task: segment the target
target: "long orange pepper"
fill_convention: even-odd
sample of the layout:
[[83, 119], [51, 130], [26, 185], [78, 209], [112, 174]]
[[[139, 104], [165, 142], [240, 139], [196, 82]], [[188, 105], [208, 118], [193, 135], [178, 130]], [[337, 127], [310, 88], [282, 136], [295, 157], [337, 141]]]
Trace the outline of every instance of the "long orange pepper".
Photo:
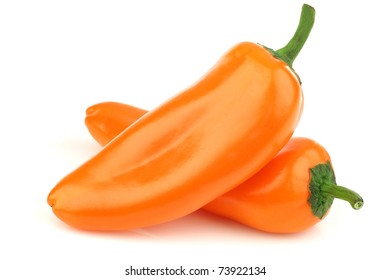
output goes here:
[[205, 76], [192, 86], [145, 115], [130, 126], [106, 146], [98, 154], [62, 179], [50, 192], [47, 200], [55, 215], [66, 223], [78, 228], [90, 230], [124, 230], [160, 224], [189, 214], [242, 183], [266, 165], [290, 139], [301, 115], [303, 98], [299, 79], [290, 66], [306, 40], [314, 22], [314, 8], [304, 4], [297, 31], [287, 46], [275, 52], [258, 44], [247, 42], [240, 43], [228, 51]]
[[[323, 146], [308, 138], [292, 138], [276, 157], [269, 162], [263, 169], [231, 191], [217, 198], [202, 208], [207, 211], [222, 216], [263, 231], [278, 233], [289, 233], [302, 231], [312, 226], [322, 220], [328, 212], [335, 197], [349, 201], [354, 209], [361, 209], [364, 200], [356, 193], [343, 187], [337, 186], [329, 155]], [[136, 107], [116, 102], [103, 102], [89, 107], [86, 112], [85, 124], [95, 140], [104, 146], [139, 118], [143, 116], [147, 111]]]

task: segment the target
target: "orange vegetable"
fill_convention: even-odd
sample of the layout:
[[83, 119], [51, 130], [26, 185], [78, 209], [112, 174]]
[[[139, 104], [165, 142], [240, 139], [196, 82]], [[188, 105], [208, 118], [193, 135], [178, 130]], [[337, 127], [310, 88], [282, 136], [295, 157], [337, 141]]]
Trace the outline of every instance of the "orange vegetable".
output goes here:
[[85, 124], [93, 138], [101, 145], [104, 146], [125, 130], [130, 125], [147, 113], [147, 111], [133, 106], [117, 102], [103, 102], [87, 108], [86, 113]]
[[258, 44], [243, 42], [230, 49], [205, 76], [192, 86], [143, 116], [108, 144], [102, 151], [62, 179], [49, 194], [48, 202], [56, 216], [66, 223], [78, 228], [90, 230], [124, 230], [160, 224], [186, 215], [198, 209], [247, 180], [266, 165], [290, 139], [301, 115], [302, 109], [302, 93], [299, 79], [291, 68], [291, 64], [306, 40], [314, 21], [314, 9], [304, 4], [299, 26], [292, 40], [283, 48], [275, 52]]
[[326, 216], [335, 198], [343, 199], [349, 202], [354, 209], [359, 210], [363, 205], [363, 200], [360, 195], [351, 190], [336, 184], [335, 177], [330, 158], [325, 148], [309, 138], [292, 138], [282, 151], [259, 172], [251, 178], [233, 190], [218, 198], [203, 208], [208, 211], [218, 215], [223, 216], [260, 230], [277, 233], [292, 233], [302, 231], [314, 225]]
[[[302, 231], [312, 226], [321, 220], [327, 213], [335, 197], [349, 201], [354, 209], [360, 209], [363, 204], [363, 199], [355, 192], [336, 185], [334, 173], [330, 164], [331, 160], [326, 150], [320, 145], [312, 140], [305, 138], [292, 138], [277, 156], [272, 160], [258, 173], [231, 191], [217, 198], [202, 208], [212, 213], [223, 216], [260, 230], [277, 233], [288, 233]], [[92, 136], [103, 145], [107, 144], [110, 140], [110, 136], [115, 136], [119, 134], [135, 121], [135, 116], [142, 117], [147, 111], [125, 104], [114, 102], [104, 102], [92, 106], [87, 109], [85, 122]]]
[[143, 115], [148, 111], [129, 105], [116, 102], [105, 102], [96, 107], [91, 107], [87, 109], [87, 118], [85, 119], [85, 123], [90, 132], [95, 138], [98, 143], [103, 146], [105, 145], [119, 134]]

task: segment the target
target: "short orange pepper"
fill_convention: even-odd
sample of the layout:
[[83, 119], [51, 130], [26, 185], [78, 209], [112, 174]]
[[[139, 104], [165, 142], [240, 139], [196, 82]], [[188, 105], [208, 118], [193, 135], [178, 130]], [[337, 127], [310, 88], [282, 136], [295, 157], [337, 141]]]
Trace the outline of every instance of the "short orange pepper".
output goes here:
[[[335, 197], [349, 201], [354, 209], [361, 209], [364, 200], [357, 193], [343, 187], [337, 186], [329, 155], [325, 148], [311, 139], [298, 137], [291, 139], [283, 149], [263, 169], [231, 191], [217, 198], [202, 208], [207, 211], [228, 218], [259, 230], [276, 233], [289, 233], [302, 231], [314, 225], [324, 218], [328, 212]], [[137, 119], [143, 116], [147, 111], [136, 107], [116, 102], [103, 102], [89, 107], [86, 112], [85, 124], [95, 140], [103, 146], [123, 131]]]

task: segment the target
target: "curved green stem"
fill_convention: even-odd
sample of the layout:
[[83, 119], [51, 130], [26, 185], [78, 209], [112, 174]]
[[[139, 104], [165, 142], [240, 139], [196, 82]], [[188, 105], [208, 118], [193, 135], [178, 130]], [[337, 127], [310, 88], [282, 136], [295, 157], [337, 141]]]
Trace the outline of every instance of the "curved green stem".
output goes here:
[[292, 68], [292, 65], [295, 59], [303, 47], [308, 37], [314, 24], [315, 14], [315, 9], [305, 3], [302, 8], [300, 19], [298, 26], [294, 35], [291, 39], [287, 44], [287, 45], [280, 49], [275, 52], [276, 56], [283, 60], [287, 64]]
[[328, 183], [327, 183], [322, 186], [322, 190], [323, 194], [331, 197], [341, 199], [346, 201], [349, 202], [354, 209], [359, 210], [363, 205], [364, 204], [363, 199], [359, 194], [345, 187], [334, 184]]
[[338, 186], [335, 179], [335, 175], [332, 167], [329, 161], [325, 163], [321, 163], [311, 168], [310, 169], [310, 179], [309, 186], [310, 195], [308, 199], [313, 215], [314, 215], [321, 219], [324, 217], [330, 208], [333, 202], [334, 198], [342, 199], [349, 202], [354, 209], [359, 210], [363, 205], [363, 200], [361, 196], [355, 192], [342, 186]]

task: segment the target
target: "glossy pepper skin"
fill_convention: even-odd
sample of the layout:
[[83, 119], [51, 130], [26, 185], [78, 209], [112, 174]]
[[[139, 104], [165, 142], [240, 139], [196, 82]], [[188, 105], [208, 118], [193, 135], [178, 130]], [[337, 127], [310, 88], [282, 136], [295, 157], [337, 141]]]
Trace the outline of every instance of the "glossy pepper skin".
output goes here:
[[60, 181], [49, 194], [48, 201], [57, 217], [75, 227], [90, 230], [124, 230], [160, 224], [189, 214], [238, 185], [253, 175], [275, 156], [291, 137], [300, 117], [302, 109], [302, 94], [300, 84], [296, 76], [284, 62], [276, 58], [266, 49], [256, 44], [245, 42], [237, 45], [221, 58], [208, 74], [191, 87], [142, 117], [107, 145], [101, 152]]
[[[329, 211], [334, 197], [344, 199], [350, 202], [353, 208], [358, 209], [364, 204], [361, 197], [352, 191], [336, 185], [334, 174], [330, 163], [331, 159], [324, 147], [311, 139], [299, 137], [291, 139], [281, 151], [263, 169], [231, 191], [217, 198], [202, 208], [207, 211], [233, 220], [259, 230], [276, 233], [294, 233], [308, 229], [323, 219]], [[103, 145], [107, 144], [111, 140], [108, 136], [115, 136], [119, 134], [134, 122], [135, 113], [140, 117], [148, 111], [117, 102], [103, 102], [87, 108], [85, 122], [87, 127], [94, 139]], [[120, 114], [115, 113], [120, 108], [122, 109]], [[97, 127], [104, 127], [104, 129], [94, 129]]]
[[363, 204], [363, 200], [357, 193], [336, 184], [330, 157], [324, 147], [309, 138], [292, 138], [277, 156], [265, 166], [262, 170], [233, 190], [216, 199], [202, 208], [217, 215], [223, 216], [259, 230], [275, 233], [293, 233], [305, 230], [319, 222], [326, 216], [337, 193], [342, 193], [341, 198], [349, 201], [354, 209], [360, 209]]
[[143, 115], [147, 112], [142, 109], [129, 105], [121, 103], [115, 102], [104, 102], [96, 106], [92, 106], [88, 108], [86, 113], [88, 117], [85, 120], [85, 124], [92, 135], [94, 135], [95, 139], [100, 145], [104, 146], [129, 126], [129, 123], [133, 123]]
[[[102, 151], [62, 179], [50, 192], [47, 200], [55, 215], [64, 222], [77, 228], [89, 230], [125, 230], [150, 226], [173, 220], [191, 213], [242, 183], [266, 165], [290, 139], [301, 115], [302, 109], [302, 93], [299, 79], [291, 68], [291, 59], [285, 61], [275, 57], [285, 57], [288, 52], [290, 43], [278, 53], [255, 43], [247, 42], [239, 43], [228, 51], [198, 82], [143, 116], [104, 147]], [[293, 38], [301, 47], [306, 39], [314, 20], [314, 9], [304, 4], [301, 12], [308, 20], [310, 29], [302, 28], [307, 32], [303, 35], [297, 31]], [[286, 56], [295, 58], [297, 51]]]

